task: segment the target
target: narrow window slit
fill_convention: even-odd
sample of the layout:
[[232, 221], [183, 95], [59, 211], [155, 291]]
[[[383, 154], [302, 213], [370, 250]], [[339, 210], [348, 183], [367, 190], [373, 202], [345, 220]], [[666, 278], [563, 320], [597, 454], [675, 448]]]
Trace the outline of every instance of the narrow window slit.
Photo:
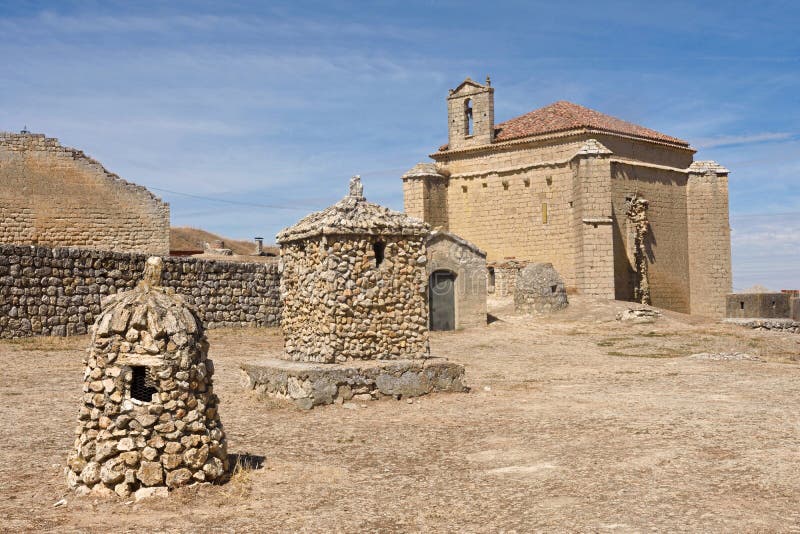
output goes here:
[[373, 244], [373, 250], [375, 258], [375, 267], [379, 267], [384, 260], [385, 254], [385, 243], [381, 242], [382, 241], [378, 241]]

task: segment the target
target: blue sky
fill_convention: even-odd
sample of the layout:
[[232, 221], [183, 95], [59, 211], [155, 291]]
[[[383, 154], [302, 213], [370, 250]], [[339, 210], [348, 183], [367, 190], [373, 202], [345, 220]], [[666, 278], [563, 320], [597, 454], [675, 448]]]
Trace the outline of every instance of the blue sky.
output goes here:
[[29, 2], [0, 0], [0, 130], [28, 129], [59, 138], [63, 144], [83, 150], [126, 179], [147, 186], [171, 204], [173, 225], [193, 225], [231, 237], [271, 236], [312, 209], [323, 208], [343, 196], [349, 176], [361, 173], [368, 199], [402, 209], [401, 174], [446, 140], [446, 92], [468, 75], [478, 80], [492, 75], [498, 122], [558, 100], [569, 100], [689, 140], [698, 151], [695, 159], [714, 159], [729, 168], [735, 289], [758, 283], [774, 289], [800, 287], [800, 37], [800, 6], [794, 2], [363, 2]]

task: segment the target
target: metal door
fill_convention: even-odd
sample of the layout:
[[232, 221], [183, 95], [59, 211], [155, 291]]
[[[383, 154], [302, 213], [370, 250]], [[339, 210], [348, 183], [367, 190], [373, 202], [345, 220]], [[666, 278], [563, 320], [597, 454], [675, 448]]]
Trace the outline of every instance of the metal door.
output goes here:
[[455, 315], [454, 288], [455, 276], [452, 272], [446, 271], [435, 271], [431, 276], [429, 282], [429, 296], [430, 326], [431, 330], [455, 330]]

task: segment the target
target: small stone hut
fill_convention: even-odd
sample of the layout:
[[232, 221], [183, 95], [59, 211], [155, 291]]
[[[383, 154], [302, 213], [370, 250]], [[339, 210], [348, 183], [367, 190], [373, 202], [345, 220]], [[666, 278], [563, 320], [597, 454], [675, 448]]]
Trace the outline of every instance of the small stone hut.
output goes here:
[[531, 263], [519, 271], [515, 283], [514, 298], [515, 310], [522, 313], [537, 312], [551, 312], [565, 308], [568, 304], [567, 294], [564, 282], [551, 263]]
[[426, 242], [427, 256], [427, 271], [429, 278], [429, 304], [431, 320], [430, 325], [431, 330], [450, 330], [487, 325], [487, 276], [486, 253], [471, 243], [450, 232], [435, 230], [429, 236]]
[[144, 278], [135, 289], [108, 297], [94, 326], [91, 343], [85, 363], [83, 395], [79, 413], [74, 450], [69, 454], [67, 472], [68, 483], [78, 494], [115, 492], [123, 498], [135, 492], [137, 497], [197, 482], [216, 482], [224, 480], [228, 467], [225, 436], [218, 414], [218, 401], [212, 386], [213, 364], [207, 357], [208, 346], [200, 319], [179, 295], [160, 286], [163, 263], [160, 258], [149, 258], [146, 264]]
[[419, 220], [365, 201], [359, 177], [350, 181], [350, 192], [343, 200], [324, 210], [310, 215], [278, 234], [282, 264], [281, 293], [283, 304], [282, 327], [284, 338], [284, 352], [279, 359], [268, 358], [242, 365], [246, 387], [271, 396], [290, 399], [303, 409], [336, 402], [361, 401], [391, 397], [396, 399], [419, 396], [438, 391], [465, 391], [463, 366], [429, 355], [426, 255], [425, 241], [429, 231], [428, 225]]
[[360, 178], [351, 179], [349, 196], [325, 210], [311, 214], [278, 234], [282, 262], [281, 291], [283, 302], [282, 328], [285, 340], [285, 358], [297, 361], [331, 363], [363, 359], [411, 359], [429, 357], [425, 240], [430, 228], [425, 222], [365, 201]]

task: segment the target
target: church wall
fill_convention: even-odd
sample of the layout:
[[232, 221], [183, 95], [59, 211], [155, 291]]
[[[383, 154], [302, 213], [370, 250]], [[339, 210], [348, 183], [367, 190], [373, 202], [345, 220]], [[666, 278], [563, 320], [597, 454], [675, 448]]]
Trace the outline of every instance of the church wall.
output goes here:
[[682, 149], [655, 143], [609, 135], [596, 134], [592, 136], [614, 153], [612, 157], [623, 158], [646, 162], [653, 164], [684, 169], [692, 164], [694, 149]]
[[612, 166], [612, 202], [615, 241], [614, 252], [616, 298], [623, 300], [633, 299], [633, 238], [633, 225], [628, 223], [626, 215], [626, 196], [636, 193], [649, 202], [647, 217], [650, 224], [650, 232], [645, 243], [648, 260], [648, 273], [650, 285], [651, 303], [656, 306], [686, 313], [690, 311], [689, 265], [688, 248], [688, 231], [686, 201], [686, 191], [687, 175], [679, 172], [639, 167], [615, 162]]
[[[577, 142], [564, 145], [552, 145], [498, 152], [472, 158], [452, 158], [445, 166], [451, 174], [447, 190], [448, 230], [478, 245], [487, 252], [487, 261], [497, 261], [510, 257], [540, 262], [551, 262], [564, 279], [567, 287], [575, 287], [575, 236], [573, 210], [573, 171], [565, 160], [573, 155], [581, 146]], [[491, 169], [500, 169], [556, 161], [563, 161], [556, 165], [514, 172], [493, 172], [486, 174], [458, 176], [465, 173], [482, 173]], [[546, 209], [546, 223], [543, 215]]]
[[0, 242], [52, 246], [69, 246], [117, 251], [165, 254], [169, 253], [169, 206], [154, 196], [143, 187], [129, 183], [110, 173], [97, 162], [80, 151], [61, 146], [57, 140], [36, 134], [0, 134]]

